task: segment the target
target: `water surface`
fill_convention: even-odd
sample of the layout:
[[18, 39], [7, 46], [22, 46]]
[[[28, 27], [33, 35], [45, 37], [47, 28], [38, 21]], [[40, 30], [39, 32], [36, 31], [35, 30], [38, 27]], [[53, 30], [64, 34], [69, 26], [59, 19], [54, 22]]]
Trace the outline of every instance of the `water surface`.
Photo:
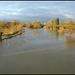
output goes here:
[[4, 73], [6, 74], [13, 73], [11, 74], [18, 73], [27, 73], [25, 74], [30, 73], [30, 74], [33, 73], [39, 73], [37, 74], [46, 73], [50, 73], [48, 74], [53, 73], [75, 73], [75, 59], [74, 61], [75, 55], [75, 39], [72, 33], [72, 36], [68, 36], [67, 34], [62, 34], [57, 32], [51, 31], [48, 29], [29, 29], [25, 28], [25, 32], [21, 35], [19, 35], [10, 39], [6, 39], [1, 42], [0, 43], [0, 73]]

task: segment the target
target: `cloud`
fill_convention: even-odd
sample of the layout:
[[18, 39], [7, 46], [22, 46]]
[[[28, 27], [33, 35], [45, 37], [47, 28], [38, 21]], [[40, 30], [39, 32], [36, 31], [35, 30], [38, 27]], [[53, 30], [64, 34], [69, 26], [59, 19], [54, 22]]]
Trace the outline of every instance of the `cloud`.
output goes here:
[[1, 16], [0, 20], [7, 20], [7, 16], [8, 18], [8, 22], [10, 20], [17, 19], [21, 20], [22, 19], [26, 20], [26, 19], [31, 22], [33, 17], [33, 21], [34, 20], [40, 19], [44, 22], [50, 19], [54, 19], [58, 17], [59, 18], [62, 20], [65, 20], [67, 18], [72, 18], [74, 21], [75, 18], [74, 13], [75, 15], [74, 11], [75, 13], [75, 7], [74, 9], [75, 5], [75, 2], [73, 1], [0, 1], [0, 18]]

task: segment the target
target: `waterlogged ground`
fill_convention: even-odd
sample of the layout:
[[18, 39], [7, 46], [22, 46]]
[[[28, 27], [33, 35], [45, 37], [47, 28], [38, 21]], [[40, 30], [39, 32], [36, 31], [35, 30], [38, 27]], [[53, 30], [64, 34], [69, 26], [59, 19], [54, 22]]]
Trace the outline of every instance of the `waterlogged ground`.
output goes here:
[[22, 73], [20, 74], [25, 73], [25, 74], [29, 73], [31, 74], [36, 73], [40, 74], [47, 73], [45, 74], [50, 73], [48, 74], [57, 73], [75, 73], [75, 41], [73, 33], [71, 36], [70, 36], [65, 33], [66, 34], [61, 34], [57, 32], [53, 32], [48, 29], [36, 29], [32, 30], [34, 29], [30, 29], [24, 28], [26, 29], [25, 32], [21, 35], [19, 35], [10, 39], [6, 39], [1, 42], [0, 43], [0, 74], [4, 73], [6, 74], [10, 74], [10, 73], [14, 74], [15, 73], [17, 74]]

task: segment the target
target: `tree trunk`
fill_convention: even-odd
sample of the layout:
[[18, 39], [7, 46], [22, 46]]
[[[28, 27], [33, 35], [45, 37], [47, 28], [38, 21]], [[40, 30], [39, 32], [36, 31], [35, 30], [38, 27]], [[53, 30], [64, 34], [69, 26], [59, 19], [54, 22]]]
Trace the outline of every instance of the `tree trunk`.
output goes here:
[[0, 32], [0, 40], [2, 40], [2, 36], [3, 32]]

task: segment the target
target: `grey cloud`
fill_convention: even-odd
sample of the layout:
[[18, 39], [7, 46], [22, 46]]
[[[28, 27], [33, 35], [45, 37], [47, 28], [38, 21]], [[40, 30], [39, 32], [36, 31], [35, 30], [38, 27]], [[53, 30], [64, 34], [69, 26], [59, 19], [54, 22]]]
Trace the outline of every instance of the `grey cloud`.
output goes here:
[[[75, 15], [74, 17], [75, 8], [74, 10], [75, 4], [75, 2], [69, 1], [71, 2], [67, 1], [52, 1], [54, 2], [50, 1], [6, 1], [8, 2], [2, 1], [4, 2], [0, 2], [0, 20], [5, 20], [10, 21], [14, 19], [18, 19], [23, 22], [24, 21], [26, 20], [26, 23], [28, 21], [32, 22], [30, 21], [41, 19], [42, 22], [48, 21], [50, 19], [56, 19], [57, 17], [61, 19], [59, 20], [66, 20], [66, 18], [73, 18], [71, 19], [75, 20]], [[8, 16], [8, 20], [7, 18]]]

